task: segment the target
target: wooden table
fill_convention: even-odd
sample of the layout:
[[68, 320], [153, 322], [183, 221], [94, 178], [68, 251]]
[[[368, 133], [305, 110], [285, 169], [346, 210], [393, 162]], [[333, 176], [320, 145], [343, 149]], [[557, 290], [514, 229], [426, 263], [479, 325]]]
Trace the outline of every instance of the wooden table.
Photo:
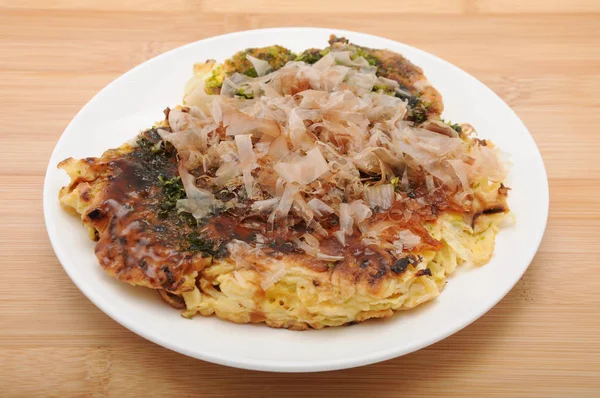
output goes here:
[[[208, 397], [353, 396], [404, 397], [440, 396], [525, 397], [600, 397], [600, 224], [600, 3], [595, 0], [536, 0], [532, 1], [484, 0], [334, 1], [308, 0], [289, 2], [270, 0], [199, 1], [183, 0], [84, 1], [68, 0], [0, 0], [0, 99], [3, 126], [0, 139], [0, 396], [49, 396], [202, 395]], [[130, 68], [164, 51], [192, 41], [233, 31], [273, 26], [320, 26], [354, 30], [384, 36], [424, 49], [454, 63], [483, 81], [512, 106], [530, 129], [544, 157], [550, 181], [551, 207], [547, 232], [539, 252], [525, 276], [503, 301], [478, 321], [452, 337], [413, 354], [364, 368], [314, 374], [273, 374], [232, 369], [191, 359], [150, 343], [114, 322], [86, 299], [65, 274], [50, 247], [44, 225], [41, 200], [43, 177], [52, 148], [70, 119], [99, 89]]]

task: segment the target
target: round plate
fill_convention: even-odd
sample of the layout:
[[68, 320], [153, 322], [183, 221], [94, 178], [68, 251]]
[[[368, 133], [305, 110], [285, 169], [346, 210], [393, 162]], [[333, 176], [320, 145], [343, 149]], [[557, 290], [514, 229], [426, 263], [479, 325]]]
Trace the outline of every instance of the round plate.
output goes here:
[[[412, 352], [436, 342], [467, 326], [492, 308], [518, 281], [532, 260], [544, 233], [548, 210], [548, 182], [542, 158], [528, 130], [507, 104], [480, 82], [462, 70], [428, 53], [394, 41], [364, 34], [330, 29], [302, 28], [284, 28], [246, 31], [206, 39], [169, 51], [134, 68], [111, 83], [95, 96], [73, 119], [58, 142], [50, 160], [45, 180], [43, 204], [47, 230], [56, 255], [75, 284], [99, 308], [122, 325], [149, 340], [180, 353], [204, 360], [230, 366], [260, 370], [294, 372], [317, 371], [347, 368], [378, 362]], [[495, 255], [487, 265], [452, 275], [441, 295], [433, 301], [414, 310], [398, 313], [390, 319], [365, 322], [354, 326], [297, 332], [258, 325], [241, 325], [199, 315], [191, 320], [182, 318], [178, 311], [166, 305], [149, 289], [133, 287], [110, 278], [100, 267], [94, 254], [93, 245], [79, 219], [62, 210], [57, 198], [59, 189], [69, 181], [66, 174], [56, 168], [57, 163], [68, 157], [99, 156], [106, 149], [118, 146], [162, 118], [163, 108], [181, 103], [184, 84], [191, 75], [193, 63], [209, 59], [224, 60], [241, 49], [279, 44], [296, 51], [312, 47], [325, 47], [331, 33], [348, 38], [353, 43], [374, 48], [385, 48], [401, 53], [423, 69], [430, 81], [443, 95], [446, 120], [471, 122], [482, 138], [489, 138], [510, 155], [513, 166], [508, 184], [511, 188], [509, 204], [517, 219], [515, 226], [504, 228], [498, 233]]]

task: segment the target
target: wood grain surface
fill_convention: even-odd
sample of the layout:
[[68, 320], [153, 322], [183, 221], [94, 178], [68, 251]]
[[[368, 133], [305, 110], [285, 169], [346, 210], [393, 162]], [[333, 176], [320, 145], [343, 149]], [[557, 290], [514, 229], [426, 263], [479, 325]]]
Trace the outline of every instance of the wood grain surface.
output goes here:
[[[351, 0], [307, 0], [290, 2], [279, 0], [190, 1], [134, 0], [79, 1], [75, 0], [0, 0], [0, 107], [3, 116], [0, 143], [0, 397], [53, 396], [130, 396], [281, 397], [285, 396], [378, 397], [600, 397], [600, 131], [600, 3], [596, 0], [535, 0], [531, 1], [485, 0], [381, 0], [374, 2]], [[316, 26], [356, 30], [391, 38], [429, 51], [461, 67], [488, 85], [513, 107], [531, 131], [543, 155], [550, 180], [551, 203], [548, 227], [539, 252], [523, 279], [494, 309], [466, 329], [428, 348], [400, 358], [362, 368], [315, 374], [273, 374], [232, 369], [188, 358], [148, 342], [117, 324], [88, 301], [67, 277], [51, 249], [44, 226], [41, 199], [43, 177], [51, 151], [68, 122], [97, 91], [125, 71], [151, 57], [188, 42], [233, 31], [274, 26]]]

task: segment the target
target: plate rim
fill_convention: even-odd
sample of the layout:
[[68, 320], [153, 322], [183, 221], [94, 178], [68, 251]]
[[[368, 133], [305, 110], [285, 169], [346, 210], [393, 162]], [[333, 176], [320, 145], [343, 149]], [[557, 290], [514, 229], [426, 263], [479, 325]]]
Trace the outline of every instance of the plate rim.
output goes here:
[[[43, 198], [43, 209], [46, 231], [55, 254], [65, 272], [81, 292], [100, 310], [122, 326], [150, 341], [173, 351], [198, 359], [222, 365], [251, 370], [278, 372], [311, 372], [335, 370], [362, 366], [387, 360], [411, 353], [438, 342], [458, 332], [482, 317], [494, 307], [511, 291], [527, 270], [537, 253], [544, 237], [549, 215], [549, 186], [547, 172], [541, 152], [529, 130], [511, 107], [492, 90], [478, 79], [469, 73], [445, 60], [425, 51], [405, 43], [379, 36], [347, 30], [316, 27], [276, 27], [238, 31], [206, 38], [182, 45], [160, 54], [141, 63], [115, 78], [94, 95], [74, 116], [60, 135], [50, 156], [44, 179]], [[408, 348], [400, 346], [369, 353], [352, 359], [323, 360], [316, 363], [312, 361], [280, 361], [247, 359], [241, 360], [202, 353], [174, 344], [169, 340], [153, 334], [126, 317], [109, 309], [105, 300], [88, 289], [83, 287], [83, 282], [64, 265], [66, 261], [58, 243], [59, 237], [50, 233], [54, 221], [50, 219], [48, 209], [52, 201], [56, 200], [56, 192], [51, 192], [49, 187], [56, 154], [64, 144], [63, 138], [76, 119], [101, 98], [102, 94], [118, 82], [134, 73], [139, 69], [153, 63], [162, 58], [189, 47], [204, 43], [257, 33], [272, 34], [282, 31], [297, 32], [308, 31], [361, 37], [408, 47], [426, 58], [430, 59], [469, 77], [498, 100], [504, 103], [532, 140], [535, 150], [535, 155], [543, 173], [543, 190], [540, 194], [543, 200], [543, 222], [539, 229], [539, 237], [530, 245], [536, 250], [531, 250], [526, 258], [527, 265], [520, 272], [516, 272], [510, 283], [506, 283], [506, 289], [487, 305], [485, 309], [468, 321], [446, 329], [434, 338], [416, 342]]]

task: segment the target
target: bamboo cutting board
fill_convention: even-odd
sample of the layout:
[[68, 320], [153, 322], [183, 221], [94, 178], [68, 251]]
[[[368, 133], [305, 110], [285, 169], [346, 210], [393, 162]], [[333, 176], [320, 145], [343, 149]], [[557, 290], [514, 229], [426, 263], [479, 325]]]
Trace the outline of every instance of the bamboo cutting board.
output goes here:
[[[595, 0], [538, 0], [528, 1], [488, 0], [328, 1], [238, 0], [226, 1], [106, 0], [98, 2], [70, 0], [0, 0], [0, 103], [2, 111], [0, 151], [0, 396], [148, 396], [265, 397], [269, 396], [388, 397], [600, 397], [600, 242], [600, 3]], [[44, 227], [41, 200], [43, 177], [52, 148], [71, 118], [97, 91], [125, 71], [151, 57], [188, 42], [233, 31], [274, 26], [318, 26], [353, 30], [387, 37], [429, 51], [461, 67], [488, 85], [513, 107], [531, 131], [543, 155], [550, 180], [551, 208], [546, 236], [531, 267], [512, 292], [485, 316], [454, 336], [421, 351], [383, 363], [355, 369], [315, 374], [273, 374], [232, 369], [188, 358], [155, 345], [122, 328], [90, 303], [69, 280], [51, 250]]]

